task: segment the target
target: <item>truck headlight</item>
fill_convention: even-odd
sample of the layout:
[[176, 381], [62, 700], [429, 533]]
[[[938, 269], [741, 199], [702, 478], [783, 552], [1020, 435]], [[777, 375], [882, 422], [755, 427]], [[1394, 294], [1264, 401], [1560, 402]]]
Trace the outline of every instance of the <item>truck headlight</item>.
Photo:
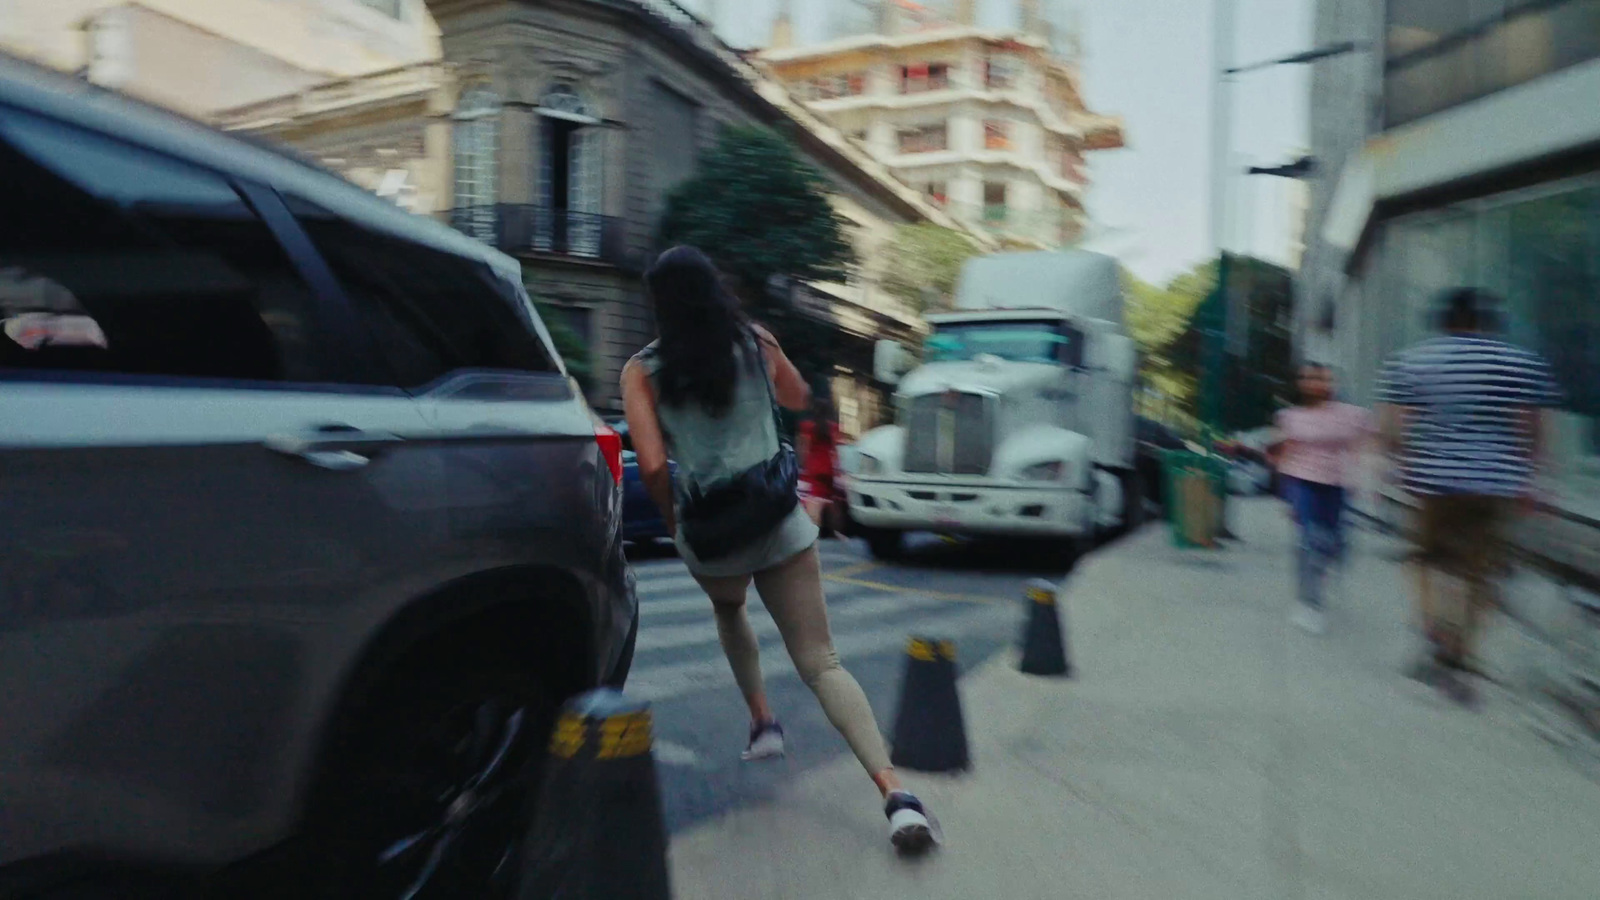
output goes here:
[[1066, 466], [1062, 461], [1057, 460], [1032, 465], [1025, 468], [1020, 472], [1020, 479], [1028, 481], [1059, 481]]
[[865, 453], [859, 453], [857, 460], [857, 471], [859, 475], [869, 477], [878, 475], [883, 472], [883, 466], [880, 460], [875, 457]]

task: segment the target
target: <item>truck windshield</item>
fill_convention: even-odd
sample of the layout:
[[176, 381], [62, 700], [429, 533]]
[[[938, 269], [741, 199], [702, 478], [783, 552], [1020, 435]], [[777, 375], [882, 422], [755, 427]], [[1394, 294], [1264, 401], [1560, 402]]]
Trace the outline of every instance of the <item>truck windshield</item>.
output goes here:
[[926, 362], [969, 361], [980, 355], [989, 355], [1012, 361], [1077, 365], [1081, 363], [1081, 338], [1076, 330], [1060, 322], [1003, 321], [993, 322], [952, 323], [938, 326], [937, 331], [925, 341]]

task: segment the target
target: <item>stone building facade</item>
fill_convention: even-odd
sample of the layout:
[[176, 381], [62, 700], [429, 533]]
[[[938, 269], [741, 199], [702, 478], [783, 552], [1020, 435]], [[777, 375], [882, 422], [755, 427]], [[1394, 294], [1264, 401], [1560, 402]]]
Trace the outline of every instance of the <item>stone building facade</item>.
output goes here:
[[322, 83], [304, 90], [213, 113], [206, 118], [223, 129], [251, 134], [283, 145], [415, 213], [433, 215], [450, 208], [452, 185], [448, 164], [450, 158], [451, 120], [457, 94], [453, 75], [445, 64], [436, 61], [415, 64], [358, 78]]
[[438, 56], [437, 32], [423, 0], [0, 0], [0, 50], [59, 70], [75, 72], [90, 81], [193, 116], [205, 117], [221, 109], [257, 102], [332, 80], [352, 78], [434, 59]]
[[[522, 258], [530, 293], [559, 309], [591, 349], [595, 407], [615, 410], [620, 366], [655, 333], [638, 275], [658, 244], [659, 222], [668, 192], [693, 174], [697, 159], [727, 125], [762, 124], [786, 134], [825, 176], [837, 208], [852, 222], [861, 256], [870, 257], [897, 224], [928, 221], [959, 227], [835, 129], [818, 119], [718, 39], [701, 20], [667, 0], [428, 0], [439, 26], [444, 58], [454, 72], [456, 99], [449, 114], [451, 190], [448, 217], [456, 226]], [[807, 287], [808, 307], [861, 344], [881, 336], [915, 337], [921, 322], [913, 312], [866, 283]], [[873, 388], [859, 366], [846, 365], [833, 383], [842, 407], [869, 407]]]

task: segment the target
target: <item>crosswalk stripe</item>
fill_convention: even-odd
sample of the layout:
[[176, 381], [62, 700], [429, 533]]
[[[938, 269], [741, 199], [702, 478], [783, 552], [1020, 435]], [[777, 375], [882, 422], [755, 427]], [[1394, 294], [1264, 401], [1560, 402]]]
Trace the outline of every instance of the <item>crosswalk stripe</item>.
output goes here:
[[[636, 666], [629, 678], [628, 693], [635, 700], [660, 701], [707, 688], [725, 686], [732, 689], [733, 681], [726, 660], [718, 653], [710, 657], [656, 666]], [[986, 627], [987, 631], [999, 632], [992, 608], [981, 605], [961, 606], [957, 611], [930, 617], [916, 624], [916, 632], [959, 640], [973, 635]], [[835, 638], [835, 648], [842, 657], [889, 649], [899, 649], [909, 634], [905, 623], [894, 623], [875, 628], [846, 633]], [[783, 652], [766, 654], [762, 672], [769, 678], [794, 672], [792, 663]]]
[[[699, 584], [680, 563], [676, 568], [672, 569], [643, 572], [635, 568], [636, 587], [643, 601], [645, 595], [676, 591], [688, 588], [699, 589]], [[859, 573], [861, 567], [851, 566], [832, 571], [824, 567], [823, 574], [824, 578], [837, 578]]]
[[692, 576], [684, 574], [678, 577], [637, 578], [636, 587], [643, 601], [645, 593], [653, 594], [676, 591], [689, 588], [699, 591], [701, 586]]
[[[711, 602], [706, 594], [697, 587], [693, 589], [660, 594], [640, 592], [639, 605], [641, 621], [645, 622], [689, 612], [702, 612], [709, 615], [711, 611]], [[830, 606], [838, 602], [868, 593], [870, 589], [852, 585], [835, 586], [830, 584], [826, 590], [826, 598]], [[763, 608], [759, 601], [759, 594], [752, 589], [748, 600], [752, 609]]]
[[[836, 633], [839, 625], [888, 614], [903, 612], [909, 609], [950, 604], [949, 600], [910, 594], [878, 593], [829, 607], [829, 620]], [[671, 626], [641, 626], [637, 637], [636, 652], [675, 648], [717, 641], [717, 633], [714, 618], [708, 614], [702, 622]], [[750, 618], [752, 629], [758, 638], [779, 635], [776, 623], [764, 609], [752, 606]]]

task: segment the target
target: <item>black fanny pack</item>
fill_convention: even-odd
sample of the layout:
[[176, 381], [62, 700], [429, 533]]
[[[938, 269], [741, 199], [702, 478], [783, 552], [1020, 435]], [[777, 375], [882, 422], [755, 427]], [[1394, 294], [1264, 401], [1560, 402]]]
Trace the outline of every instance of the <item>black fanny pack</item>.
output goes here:
[[798, 505], [798, 460], [792, 445], [784, 440], [775, 392], [766, 368], [764, 356], [757, 344], [755, 352], [771, 402], [775, 433], [778, 437], [778, 450], [772, 457], [745, 470], [732, 479], [702, 491], [693, 485], [679, 491], [678, 511], [683, 537], [696, 558], [702, 561], [712, 561], [726, 557], [766, 535], [784, 521]]

